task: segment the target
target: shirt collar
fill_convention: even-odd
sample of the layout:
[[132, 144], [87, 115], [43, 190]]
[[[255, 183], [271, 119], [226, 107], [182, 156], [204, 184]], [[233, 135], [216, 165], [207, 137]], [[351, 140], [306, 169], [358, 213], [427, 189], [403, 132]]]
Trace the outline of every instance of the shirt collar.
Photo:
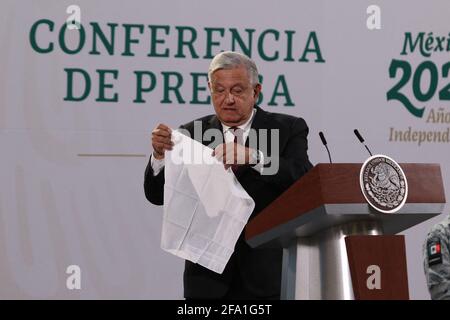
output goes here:
[[[256, 108], [253, 108], [251, 117], [244, 123], [238, 126], [237, 127], [243, 131], [244, 132], [245, 132], [250, 129], [251, 125], [256, 113]], [[228, 131], [231, 127], [226, 125], [222, 123], [223, 131], [224, 133]]]

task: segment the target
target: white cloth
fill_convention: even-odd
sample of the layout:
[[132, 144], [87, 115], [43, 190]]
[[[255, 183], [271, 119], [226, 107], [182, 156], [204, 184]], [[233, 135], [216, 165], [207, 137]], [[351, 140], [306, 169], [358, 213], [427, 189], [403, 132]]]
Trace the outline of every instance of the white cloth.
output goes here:
[[234, 250], [235, 245], [255, 206], [254, 201], [241, 186], [230, 169], [225, 170], [223, 164], [213, 157], [211, 149], [183, 135], [176, 131], [172, 131], [172, 139], [175, 144], [172, 150], [165, 153], [164, 213], [162, 231], [161, 248], [177, 256], [199, 264], [218, 273], [222, 273]]

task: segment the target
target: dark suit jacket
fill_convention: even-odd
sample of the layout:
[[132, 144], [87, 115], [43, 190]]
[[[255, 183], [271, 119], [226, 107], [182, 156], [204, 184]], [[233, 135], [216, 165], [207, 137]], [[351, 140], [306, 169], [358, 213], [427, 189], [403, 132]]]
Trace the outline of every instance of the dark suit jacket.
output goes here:
[[[255, 207], [250, 219], [259, 213], [312, 167], [307, 154], [307, 141], [308, 127], [303, 119], [287, 115], [267, 112], [256, 106], [257, 110], [255, 117], [252, 123], [252, 129], [268, 129], [268, 153], [270, 157], [270, 130], [279, 128], [279, 171], [273, 175], [261, 175], [255, 170], [247, 166], [241, 167], [236, 175], [242, 186], [255, 201]], [[218, 274], [190, 261], [185, 261], [184, 284], [184, 295], [188, 298], [221, 298], [227, 291], [233, 278], [236, 274], [240, 276], [246, 289], [261, 298], [280, 294], [281, 278], [282, 249], [251, 249], [244, 239], [245, 229], [236, 244], [234, 252], [222, 274]], [[164, 170], [154, 177], [150, 161], [146, 168], [144, 186], [146, 198], [152, 203], [158, 205], [163, 205]], [[216, 128], [222, 131], [222, 126], [215, 114], [195, 120], [202, 122], [202, 131], [212, 128]], [[180, 127], [188, 130], [194, 139], [194, 121]], [[212, 141], [200, 141], [205, 145], [209, 145]], [[223, 142], [223, 136], [221, 141], [217, 141], [216, 145]]]

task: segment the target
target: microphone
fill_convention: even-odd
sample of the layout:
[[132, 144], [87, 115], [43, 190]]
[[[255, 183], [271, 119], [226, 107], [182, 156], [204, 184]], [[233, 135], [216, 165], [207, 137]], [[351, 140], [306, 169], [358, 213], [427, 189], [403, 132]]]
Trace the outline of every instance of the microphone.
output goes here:
[[369, 152], [370, 156], [372, 156], [372, 154], [370, 150], [364, 142], [365, 141], [357, 129], [354, 129], [354, 133], [360, 142], [364, 145], [368, 152]]
[[332, 162], [329, 150], [327, 146], [327, 142], [324, 136], [323, 132], [319, 132], [319, 136], [328, 153], [329, 159], [330, 164], [332, 164]]

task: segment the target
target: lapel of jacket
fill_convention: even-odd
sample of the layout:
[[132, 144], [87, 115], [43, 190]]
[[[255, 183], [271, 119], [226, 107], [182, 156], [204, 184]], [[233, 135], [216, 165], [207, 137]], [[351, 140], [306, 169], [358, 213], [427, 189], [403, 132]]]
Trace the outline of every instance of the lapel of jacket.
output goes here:
[[[204, 130], [203, 133], [204, 134], [206, 130], [211, 129], [218, 130], [220, 133], [220, 137], [221, 137], [219, 141], [214, 141], [213, 145], [216, 147], [224, 142], [223, 128], [221, 123], [217, 116], [213, 114], [207, 122], [207, 124], [203, 130]], [[206, 141], [208, 142], [203, 142], [203, 144], [209, 144], [212, 142], [210, 141]]]
[[[256, 111], [255, 117], [252, 122], [251, 126], [251, 130], [256, 132], [256, 144], [258, 150], [260, 144], [258, 130], [261, 129], [267, 129], [267, 112], [260, 108], [259, 106], [255, 105]], [[240, 167], [236, 174], [237, 178], [240, 178], [246, 172], [250, 170], [254, 170], [249, 166], [248, 165]], [[250, 134], [246, 141], [245, 146], [249, 148]]]
[[[268, 129], [267, 124], [267, 112], [262, 109], [258, 106], [256, 105], [255, 107], [257, 111], [256, 110], [255, 118], [252, 123], [251, 128], [252, 129], [256, 131], [257, 135], [257, 145], [259, 148], [259, 138], [258, 129]], [[251, 139], [247, 138], [245, 146], [249, 148], [249, 140]]]

